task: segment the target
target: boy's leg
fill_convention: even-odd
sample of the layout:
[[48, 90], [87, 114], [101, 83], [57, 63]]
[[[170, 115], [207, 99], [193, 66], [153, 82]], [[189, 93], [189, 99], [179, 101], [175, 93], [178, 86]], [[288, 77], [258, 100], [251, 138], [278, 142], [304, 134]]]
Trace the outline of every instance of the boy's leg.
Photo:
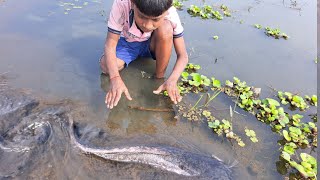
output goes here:
[[159, 28], [154, 31], [151, 38], [150, 47], [151, 53], [152, 51], [155, 55], [156, 59], [156, 78], [163, 78], [170, 59], [173, 43], [173, 29], [171, 24], [169, 20], [165, 20], [163, 24]]
[[[100, 62], [100, 67], [102, 71], [104, 74], [108, 74], [108, 69], [106, 67], [106, 63], [104, 59], [105, 58], [104, 55], [105, 57], [104, 53], [100, 59], [99, 64]], [[121, 71], [125, 66], [125, 62], [122, 60], [118, 58], [117, 57], [117, 62], [118, 70]]]

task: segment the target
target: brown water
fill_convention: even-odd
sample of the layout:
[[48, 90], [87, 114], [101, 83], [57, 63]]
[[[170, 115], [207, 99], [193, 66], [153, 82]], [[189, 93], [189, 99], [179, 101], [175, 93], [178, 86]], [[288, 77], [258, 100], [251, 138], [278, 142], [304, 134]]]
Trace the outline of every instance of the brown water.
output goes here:
[[[98, 62], [102, 52], [107, 28], [105, 20], [113, 1], [87, 1], [88, 5], [80, 9], [72, 9], [67, 15], [58, 1], [48, 1], [32, 0], [26, 1], [8, 0], [0, 2], [0, 73], [8, 72], [10, 85], [29, 89], [47, 98], [59, 99], [68, 98], [86, 104], [85, 113], [89, 118], [84, 118], [81, 122], [102, 129], [112, 135], [136, 142], [159, 142], [170, 145], [177, 145], [187, 150], [209, 155], [213, 154], [228, 163], [235, 161], [240, 162], [235, 169], [238, 179], [281, 179], [275, 164], [279, 155], [277, 141], [279, 136], [271, 133], [270, 127], [257, 121], [254, 117], [239, 110], [238, 111], [247, 116], [235, 114], [233, 120], [235, 132], [246, 139], [243, 131], [244, 127], [255, 130], [260, 143], [254, 144], [245, 139], [247, 145], [244, 149], [234, 145], [213, 134], [204, 123], [193, 123], [182, 119], [176, 120], [173, 113], [158, 113], [144, 112], [128, 109], [126, 105], [165, 108], [170, 107], [170, 103], [159, 96], [155, 96], [151, 92], [162, 82], [156, 82], [150, 79], [142, 78], [141, 70], [151, 75], [155, 65], [153, 61], [143, 60], [136, 62], [122, 72], [122, 76], [134, 100], [128, 103], [124, 98], [117, 107], [110, 111], [105, 108], [104, 99], [107, 82], [106, 77], [100, 74]], [[185, 38], [191, 62], [202, 65], [201, 73], [224, 81], [236, 76], [254, 86], [262, 88], [262, 97], [269, 97], [274, 94], [268, 86], [281, 90], [306, 94], [316, 94], [317, 83], [315, 59], [317, 55], [316, 1], [297, 1], [296, 8], [288, 1], [277, 0], [265, 1], [232, 1], [228, 0], [220, 1], [234, 11], [231, 18], [226, 18], [222, 21], [205, 20], [190, 17], [186, 10], [191, 4], [202, 5], [203, 1], [190, 0], [184, 3], [186, 9], [178, 11], [185, 28]], [[112, 179], [130, 179], [147, 177], [154, 172], [147, 167], [129, 164], [118, 164], [87, 156], [78, 157], [71, 149], [62, 137], [47, 150], [51, 155], [39, 163], [37, 167], [44, 170], [30, 172], [28, 177], [56, 179], [104, 179], [108, 176]], [[229, 106], [234, 104], [227, 96], [220, 95], [213, 101], [213, 106], [217, 109], [215, 114], [219, 118], [229, 117]], [[290, 36], [289, 40], [277, 40], [267, 37], [263, 31], [251, 26], [256, 23], [266, 26], [277, 27]], [[167, 77], [174, 64], [174, 54], [167, 71]], [[65, 1], [81, 5], [86, 1]], [[195, 97], [191, 95], [184, 99], [194, 101]], [[212, 35], [219, 35], [219, 40], [212, 40]], [[204, 1], [208, 4], [212, 4], [216, 1]], [[58, 167], [59, 162], [64, 159], [62, 166]], [[50, 167], [56, 167], [49, 171]], [[301, 7], [300, 11], [295, 9]], [[59, 144], [61, 149], [59, 154]], [[238, 23], [242, 20], [243, 24]]]

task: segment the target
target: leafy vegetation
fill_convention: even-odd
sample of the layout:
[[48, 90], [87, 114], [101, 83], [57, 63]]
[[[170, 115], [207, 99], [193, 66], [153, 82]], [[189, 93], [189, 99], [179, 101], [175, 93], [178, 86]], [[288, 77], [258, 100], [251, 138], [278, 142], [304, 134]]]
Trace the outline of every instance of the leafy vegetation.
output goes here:
[[183, 5], [182, 1], [177, 0], [173, 0], [173, 2], [172, 6], [173, 6], [178, 9], [181, 10], [183, 6]]
[[273, 29], [269, 27], [266, 27], [265, 30], [265, 34], [268, 34], [266, 35], [271, 36], [275, 38], [276, 39], [278, 39], [282, 37], [283, 38], [287, 40], [289, 37], [287, 34], [281, 32], [280, 29], [276, 28]]
[[251, 130], [246, 128], [245, 131], [246, 135], [250, 138], [251, 141], [255, 143], [258, 142], [258, 139], [257, 139], [255, 131]]
[[[310, 107], [307, 104], [301, 96], [295, 95], [289, 92], [285, 92], [279, 91], [278, 94], [278, 96], [281, 101], [281, 103], [285, 105], [290, 103], [290, 105], [294, 108], [298, 108], [302, 111], [303, 111]], [[309, 96], [306, 96], [306, 100], [309, 100], [311, 105], [312, 102], [315, 106], [317, 98], [314, 94], [311, 99]], [[315, 99], [315, 103], [314, 101]]]
[[219, 11], [220, 10], [226, 17], [231, 17], [231, 12], [227, 6], [222, 4], [219, 9], [219, 10], [215, 10], [213, 6], [205, 5], [201, 7], [194, 5], [192, 5], [189, 7], [187, 12], [193, 16], [195, 17], [197, 16], [202, 18], [203, 19], [211, 19], [222, 20], [223, 18], [223, 17]]
[[262, 25], [258, 24], [254, 24], [254, 27], [258, 29], [261, 29], [262, 27]]
[[[277, 94], [281, 102], [271, 98], [259, 99], [260, 90], [262, 89], [248, 86], [245, 81], [242, 81], [238, 78], [234, 76], [233, 81], [227, 80], [223, 86], [220, 81], [214, 77], [209, 78], [196, 72], [202, 67], [189, 63], [182, 75], [178, 87], [184, 89], [184, 94], [191, 92], [197, 93], [201, 93], [199, 98], [194, 105], [178, 105], [178, 112], [185, 118], [192, 121], [200, 121], [204, 120], [208, 123], [208, 127], [212, 129], [218, 136], [225, 136], [231, 143], [233, 139], [240, 147], [244, 147], [245, 145], [240, 136], [234, 132], [232, 124], [232, 107], [230, 113], [231, 119], [223, 118], [219, 119], [213, 116], [208, 105], [222, 92], [235, 99], [235, 104], [244, 110], [251, 113], [260, 121], [269, 125], [273, 131], [279, 134], [283, 139], [279, 141], [281, 155], [280, 156], [284, 163], [286, 168], [292, 167], [291, 172], [297, 171], [295, 177], [299, 179], [305, 178], [310, 179], [315, 179], [317, 172], [317, 164], [312, 156], [302, 151], [306, 148], [317, 148], [317, 127], [315, 122], [317, 122], [317, 114], [309, 115], [314, 122], [308, 122], [302, 121], [303, 115], [299, 114], [289, 115], [282, 106], [288, 104], [293, 107], [298, 108], [304, 112], [308, 107], [307, 102], [312, 106], [317, 106], [317, 96], [315, 95], [302, 97], [292, 93], [279, 91]], [[245, 128], [244, 131], [253, 143], [258, 143], [259, 141], [254, 130]], [[208, 94], [205, 102], [203, 102], [204, 93]], [[295, 155], [298, 151], [300, 154], [301, 160]], [[212, 89], [213, 93], [209, 93]]]
[[[280, 32], [282, 31], [278, 28], [275, 28], [265, 27], [265, 34], [268, 36], [275, 37], [273, 38], [278, 39], [282, 38], [286, 40], [290, 38], [289, 37], [286, 33]], [[262, 25], [258, 24], [254, 24], [254, 27], [258, 29], [262, 29]]]

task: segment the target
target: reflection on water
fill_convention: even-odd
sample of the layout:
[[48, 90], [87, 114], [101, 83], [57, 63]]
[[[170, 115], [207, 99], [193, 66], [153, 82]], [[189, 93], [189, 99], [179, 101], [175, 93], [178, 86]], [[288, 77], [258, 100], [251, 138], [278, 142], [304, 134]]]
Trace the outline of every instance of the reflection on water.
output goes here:
[[[239, 163], [236, 171], [243, 174], [244, 179], [276, 179], [281, 178], [275, 167], [279, 155], [277, 141], [279, 137], [271, 132], [267, 125], [262, 124], [249, 114], [240, 111], [241, 115], [235, 114], [233, 125], [236, 133], [245, 138], [244, 127], [256, 130], [260, 142], [255, 144], [245, 141], [247, 148], [240, 148], [213, 134], [204, 123], [189, 122], [184, 119], [175, 119], [175, 113], [141, 111], [128, 108], [130, 106], [153, 108], [171, 108], [171, 102], [167, 99], [152, 93], [161, 83], [149, 78], [144, 78], [143, 74], [151, 77], [156, 66], [153, 60], [142, 60], [129, 65], [121, 74], [134, 100], [129, 102], [123, 96], [117, 107], [110, 111], [105, 108], [104, 100], [108, 85], [108, 78], [100, 73], [98, 60], [103, 51], [103, 46], [107, 30], [105, 20], [113, 1], [98, 3], [90, 0], [84, 8], [69, 11], [54, 1], [50, 2], [36, 0], [24, 1], [11, 0], [7, 1], [0, 1], [0, 72], [9, 72], [9, 83], [14, 86], [31, 89], [48, 98], [68, 98], [89, 104], [79, 117], [85, 117], [90, 114], [89, 118], [79, 118], [79, 122], [92, 125], [82, 127], [83, 133], [90, 137], [96, 137], [101, 132], [109, 133], [119, 138], [107, 139], [109, 144], [126, 143], [153, 143], [157, 142], [180, 147], [189, 151], [215, 155], [230, 164], [236, 159]], [[316, 8], [315, 1], [296, 1], [295, 5], [288, 1], [275, 0], [269, 1], [220, 1], [234, 11], [231, 17], [218, 22], [213, 20], [203, 21], [197, 18], [191, 18], [185, 10], [192, 4], [199, 5], [217, 3], [212, 1], [199, 1], [191, 0], [184, 2], [185, 9], [179, 13], [185, 28], [185, 38], [190, 56], [190, 61], [202, 65], [201, 73], [224, 81], [236, 76], [253, 86], [262, 88], [262, 97], [269, 97], [273, 94], [268, 85], [280, 90], [298, 92], [302, 94], [316, 94], [316, 66], [313, 61], [316, 56]], [[106, 176], [113, 177], [155, 179], [168, 176], [144, 166], [121, 163], [107, 162], [101, 159], [72, 152], [61, 129], [55, 129], [56, 133], [49, 142], [44, 150], [39, 150], [36, 154], [40, 161], [32, 166], [33, 170], [24, 172], [31, 178], [76, 179], [99, 179]], [[229, 106], [235, 103], [221, 93], [212, 103], [217, 118], [229, 118]], [[251, 27], [257, 23], [264, 26], [277, 27], [290, 36], [289, 40], [275, 40], [266, 36], [263, 31]], [[196, 100], [194, 96], [187, 96], [183, 100], [192, 103]], [[166, 75], [169, 75], [175, 63], [171, 60]], [[218, 41], [211, 40], [213, 35], [219, 35]], [[83, 3], [85, 1], [78, 1], [74, 4]], [[245, 177], [249, 172], [250, 178]], [[29, 162], [21, 167], [28, 166]], [[11, 163], [18, 166], [20, 163]], [[96, 141], [89, 138], [90, 142]], [[172, 55], [173, 61], [176, 55]], [[8, 159], [2, 162], [12, 161]]]

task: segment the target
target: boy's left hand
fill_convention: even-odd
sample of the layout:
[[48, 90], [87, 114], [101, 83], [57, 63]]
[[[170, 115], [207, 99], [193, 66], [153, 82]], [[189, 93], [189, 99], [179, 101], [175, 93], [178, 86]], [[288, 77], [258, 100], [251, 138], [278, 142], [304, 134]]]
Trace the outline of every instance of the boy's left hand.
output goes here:
[[153, 91], [154, 94], [158, 94], [165, 90], [167, 90], [168, 94], [170, 98], [174, 103], [175, 104], [176, 104], [182, 100], [182, 96], [181, 98], [177, 84], [177, 82], [175, 81], [169, 80], [169, 79], [163, 83], [157, 90]]

